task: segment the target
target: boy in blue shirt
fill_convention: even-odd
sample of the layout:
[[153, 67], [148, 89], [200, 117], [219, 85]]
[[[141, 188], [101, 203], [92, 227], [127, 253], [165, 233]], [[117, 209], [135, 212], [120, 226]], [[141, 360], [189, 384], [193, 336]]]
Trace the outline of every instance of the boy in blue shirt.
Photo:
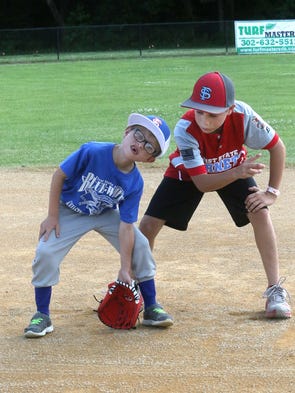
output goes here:
[[50, 189], [48, 215], [40, 225], [39, 240], [33, 265], [33, 276], [32, 283], [35, 289], [36, 312], [24, 332], [25, 336], [30, 338], [41, 337], [53, 331], [49, 308], [52, 290], [52, 286], [59, 282], [59, 270], [61, 262], [77, 241], [88, 232], [93, 230], [102, 235], [120, 254], [121, 267], [118, 273], [118, 279], [129, 284], [134, 280], [138, 282], [144, 301], [143, 325], [167, 327], [173, 324], [172, 317], [157, 303], [154, 279], [155, 271], [155, 262], [147, 240], [134, 224], [137, 220], [140, 199], [143, 191], [143, 180], [135, 162], [154, 162], [156, 157], [163, 156], [169, 147], [170, 137], [169, 127], [162, 118], [132, 113], [129, 117], [123, 140], [120, 144], [101, 142], [90, 142], [83, 145], [64, 160], [53, 175]]

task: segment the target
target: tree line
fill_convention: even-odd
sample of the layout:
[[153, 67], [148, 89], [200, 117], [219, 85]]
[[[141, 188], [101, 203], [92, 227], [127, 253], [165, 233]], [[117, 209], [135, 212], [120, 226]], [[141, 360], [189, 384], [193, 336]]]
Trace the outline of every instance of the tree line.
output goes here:
[[230, 0], [184, 0], [180, 2], [176, 0], [144, 0], [140, 2], [134, 0], [39, 0], [0, 0], [0, 29], [12, 29], [42, 27], [90, 25], [121, 24], [156, 23], [171, 23], [197, 21], [238, 20], [290, 19], [295, 19], [295, 0], [285, 0], [281, 2], [275, 2], [271, 0], [250, 0], [246, 2]]

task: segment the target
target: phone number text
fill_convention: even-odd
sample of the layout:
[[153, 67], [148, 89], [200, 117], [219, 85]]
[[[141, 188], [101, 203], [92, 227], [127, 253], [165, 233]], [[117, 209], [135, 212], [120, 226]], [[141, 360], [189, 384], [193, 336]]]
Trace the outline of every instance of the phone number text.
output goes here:
[[295, 45], [295, 38], [282, 38], [278, 39], [272, 38], [267, 38], [263, 39], [241, 39], [240, 41], [240, 45], [241, 47], [245, 46], [249, 47], [250, 46], [254, 47], [255, 46], [280, 46]]

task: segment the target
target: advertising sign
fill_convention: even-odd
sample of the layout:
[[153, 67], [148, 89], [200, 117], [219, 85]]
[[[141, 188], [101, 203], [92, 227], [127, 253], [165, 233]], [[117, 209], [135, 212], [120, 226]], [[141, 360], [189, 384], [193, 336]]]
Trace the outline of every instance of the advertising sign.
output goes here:
[[235, 21], [235, 43], [237, 54], [268, 53], [290, 53], [295, 52], [295, 20], [271, 20], [269, 21]]

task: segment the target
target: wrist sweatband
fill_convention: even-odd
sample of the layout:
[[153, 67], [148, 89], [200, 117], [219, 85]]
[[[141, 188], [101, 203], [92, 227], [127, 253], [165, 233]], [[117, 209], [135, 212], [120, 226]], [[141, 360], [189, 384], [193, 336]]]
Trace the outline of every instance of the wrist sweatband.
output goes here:
[[266, 192], [268, 192], [272, 194], [273, 194], [278, 197], [280, 195], [280, 191], [279, 190], [274, 188], [270, 186], [268, 186], [266, 190]]

